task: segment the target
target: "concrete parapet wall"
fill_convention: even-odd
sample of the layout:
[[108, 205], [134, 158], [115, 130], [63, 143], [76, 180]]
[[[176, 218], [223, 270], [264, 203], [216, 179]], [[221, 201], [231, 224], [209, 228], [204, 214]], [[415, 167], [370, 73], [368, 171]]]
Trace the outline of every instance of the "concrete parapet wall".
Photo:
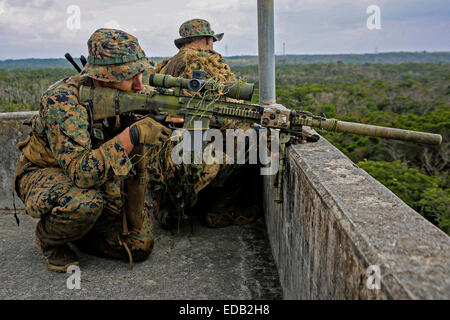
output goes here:
[[[264, 184], [265, 217], [271, 244], [286, 299], [450, 299], [450, 237], [434, 226], [403, 202], [389, 190], [356, 165], [326, 140], [322, 138], [319, 142], [293, 146], [288, 149], [287, 169], [284, 176], [284, 201], [281, 205], [273, 202], [274, 191], [271, 187], [271, 177], [266, 177]], [[369, 289], [367, 285], [369, 275], [365, 272], [370, 265], [380, 267], [381, 284], [380, 289]]]
[[[9, 210], [13, 209], [13, 195], [12, 197], [13, 180], [20, 152], [17, 147], [17, 143], [26, 139], [30, 131], [30, 127], [23, 125], [23, 121], [29, 118], [38, 112], [14, 112], [10, 113], [0, 113], [0, 185], [0, 210]], [[17, 209], [22, 209], [24, 208], [23, 204], [19, 198], [15, 196], [16, 206]]]
[[[450, 238], [410, 208], [390, 191], [353, 163], [323, 138], [320, 142], [294, 146], [288, 149], [287, 169], [284, 176], [284, 202], [280, 204], [273, 203], [274, 191], [271, 186], [271, 178], [266, 176], [264, 188], [265, 217], [273, 253], [286, 299], [450, 299]], [[0, 210], [13, 210], [12, 183], [19, 155], [16, 143], [27, 138], [30, 128], [21, 124], [35, 112], [18, 113], [0, 113], [0, 145], [4, 148], [0, 154]], [[381, 289], [368, 289], [366, 269], [372, 265], [380, 267]], [[24, 209], [21, 201], [16, 197], [16, 209]]]

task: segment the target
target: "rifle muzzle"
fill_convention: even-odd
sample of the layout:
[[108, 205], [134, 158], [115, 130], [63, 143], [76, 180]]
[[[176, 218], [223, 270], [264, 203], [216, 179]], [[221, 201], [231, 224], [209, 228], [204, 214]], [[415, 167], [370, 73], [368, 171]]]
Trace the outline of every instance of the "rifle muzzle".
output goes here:
[[372, 125], [349, 122], [332, 119], [327, 119], [325, 120], [317, 121], [318, 123], [313, 124], [313, 127], [330, 131], [343, 132], [384, 138], [428, 144], [433, 145], [440, 145], [442, 141], [442, 135], [437, 134], [393, 128]]

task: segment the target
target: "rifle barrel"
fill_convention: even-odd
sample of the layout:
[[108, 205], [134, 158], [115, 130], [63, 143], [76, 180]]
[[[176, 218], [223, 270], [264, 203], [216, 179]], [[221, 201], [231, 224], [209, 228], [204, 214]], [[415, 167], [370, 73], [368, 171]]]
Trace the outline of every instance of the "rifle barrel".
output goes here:
[[64, 56], [72, 65], [80, 74], [81, 70], [81, 69], [69, 53], [66, 53]]
[[[442, 136], [437, 134], [371, 125], [318, 117], [306, 112], [299, 112], [292, 114], [292, 110], [262, 107], [254, 104], [236, 103], [221, 101], [215, 102], [216, 107], [202, 108], [210, 102], [199, 99], [187, 97], [185, 99], [172, 95], [167, 95], [155, 91], [151, 94], [121, 92], [115, 89], [100, 87], [93, 88], [80, 86], [80, 102], [91, 101], [93, 106], [93, 119], [98, 120], [129, 112], [155, 112], [176, 117], [187, 116], [203, 117], [198, 114], [199, 110], [208, 117], [214, 114], [220, 117], [230, 117], [237, 120], [256, 122], [263, 121], [262, 125], [271, 128], [278, 128], [293, 133], [297, 132], [301, 133], [302, 126], [308, 126], [333, 132], [341, 132], [392, 139], [422, 143], [439, 146], [442, 142]], [[283, 126], [274, 121], [284, 121], [291, 116], [290, 125]], [[268, 120], [265, 124], [265, 118], [275, 119], [272, 124]]]
[[434, 134], [430, 133], [401, 129], [357, 123], [343, 121], [332, 119], [326, 119], [319, 121], [320, 125], [314, 127], [321, 129], [322, 128], [329, 131], [352, 133], [362, 135], [372, 136], [398, 140], [416, 142], [434, 145], [440, 145], [442, 141], [442, 136], [438, 134]]

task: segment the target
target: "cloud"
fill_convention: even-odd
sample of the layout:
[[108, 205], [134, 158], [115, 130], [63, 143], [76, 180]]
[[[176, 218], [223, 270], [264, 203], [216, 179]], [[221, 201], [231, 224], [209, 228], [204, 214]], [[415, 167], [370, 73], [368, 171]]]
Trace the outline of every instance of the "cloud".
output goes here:
[[[255, 0], [228, 0], [224, 1], [204, 0], [136, 0], [132, 2], [123, 0], [65, 0], [61, 1], [41, 0], [0, 0], [0, 59], [32, 57], [62, 57], [65, 52], [70, 51], [74, 55], [87, 54], [86, 42], [90, 35], [99, 27], [110, 27], [119, 28], [136, 35], [147, 54], [151, 56], [169, 56], [175, 54], [177, 50], [172, 41], [179, 37], [178, 30], [182, 22], [197, 17], [207, 19], [216, 33], [225, 32], [224, 40], [215, 43], [216, 50], [224, 53], [226, 45], [229, 55], [250, 54], [257, 54], [257, 8]], [[447, 34], [450, 26], [450, 3], [446, 0], [276, 0], [275, 4], [275, 23], [276, 51], [281, 52], [284, 41], [287, 53], [309, 53], [372, 52], [377, 46], [380, 51], [395, 50], [450, 50]], [[371, 4], [377, 4], [381, 8], [382, 30], [367, 30], [366, 25], [367, 16], [366, 9]], [[67, 12], [68, 5], [77, 5], [80, 9], [81, 29], [67, 29], [67, 19], [71, 16]]]
[[[113, 29], [122, 29], [122, 28], [116, 20], [111, 20], [109, 21], [105, 23], [104, 23], [103, 27]], [[133, 32], [133, 30], [128, 30], [129, 32]]]

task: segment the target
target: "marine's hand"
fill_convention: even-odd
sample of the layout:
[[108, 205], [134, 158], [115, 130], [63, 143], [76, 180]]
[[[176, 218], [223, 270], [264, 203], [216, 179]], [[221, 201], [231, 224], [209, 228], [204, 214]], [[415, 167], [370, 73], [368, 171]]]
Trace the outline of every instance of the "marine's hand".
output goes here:
[[133, 145], [140, 143], [147, 145], [160, 145], [171, 136], [171, 130], [153, 119], [148, 117], [145, 118], [140, 120], [130, 126], [130, 138]]
[[171, 123], [175, 126], [182, 126], [184, 123], [184, 119], [182, 118], [177, 118], [171, 117], [170, 115], [166, 117], [165, 121]]

